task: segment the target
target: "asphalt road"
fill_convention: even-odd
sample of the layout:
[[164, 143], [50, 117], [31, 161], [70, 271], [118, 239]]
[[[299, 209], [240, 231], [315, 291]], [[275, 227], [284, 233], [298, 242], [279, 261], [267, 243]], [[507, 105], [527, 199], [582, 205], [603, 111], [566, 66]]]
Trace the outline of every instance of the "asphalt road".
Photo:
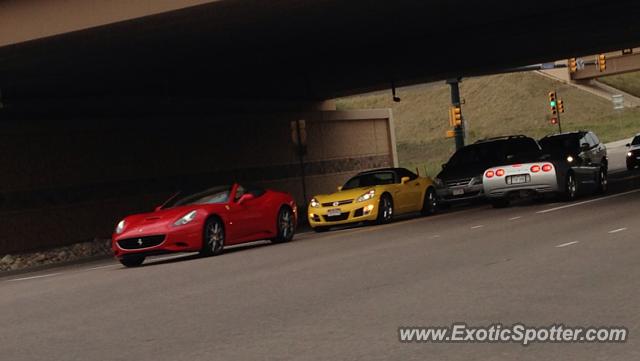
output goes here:
[[[10, 360], [469, 360], [640, 360], [640, 315], [638, 301], [640, 294], [640, 223], [637, 215], [640, 208], [640, 178], [623, 172], [612, 179], [612, 192], [603, 197], [585, 197], [573, 203], [523, 202], [502, 210], [483, 206], [463, 208], [431, 217], [407, 218], [385, 226], [351, 228], [323, 234], [300, 234], [292, 243], [277, 245], [258, 243], [230, 250], [218, 257], [198, 258], [190, 255], [156, 259], [137, 269], [125, 269], [111, 260], [0, 278], [0, 360]], [[622, 325], [629, 329], [629, 342], [622, 344], [536, 344], [525, 347], [515, 344], [405, 344], [398, 341], [398, 326], [448, 326], [456, 321], [476, 325], [524, 323], [533, 327], [560, 323], [578, 326]]]

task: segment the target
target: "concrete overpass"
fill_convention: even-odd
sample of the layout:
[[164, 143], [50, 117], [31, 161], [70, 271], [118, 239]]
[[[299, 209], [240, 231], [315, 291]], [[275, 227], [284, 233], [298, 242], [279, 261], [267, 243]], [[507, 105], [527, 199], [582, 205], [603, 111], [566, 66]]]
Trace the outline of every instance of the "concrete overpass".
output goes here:
[[[384, 1], [293, 0], [141, 1], [22, 0], [0, 2], [0, 121], [1, 151], [0, 212], [5, 226], [0, 232], [0, 253], [73, 242], [97, 236], [108, 236], [114, 223], [126, 213], [148, 209], [180, 184], [199, 182], [253, 181], [293, 192], [301, 204], [305, 201], [303, 183], [309, 193], [330, 191], [347, 176], [359, 170], [398, 163], [394, 151], [393, 116], [387, 111], [337, 113], [325, 100], [349, 94], [453, 77], [490, 73], [500, 69], [637, 46], [640, 42], [640, 4], [631, 0], [570, 2], [557, 0], [552, 6], [530, 1], [516, 6], [506, 0], [433, 2], [412, 0]], [[309, 145], [301, 163], [291, 138], [290, 121], [307, 120]]]
[[263, 1], [252, 0], [106, 1], [27, 0], [3, 2], [0, 20], [0, 75], [0, 85], [6, 102], [28, 99], [47, 99], [104, 95], [110, 97], [143, 96], [173, 97], [214, 96], [219, 99], [253, 99], [319, 100], [368, 90], [388, 88], [392, 80], [400, 85], [489, 72], [507, 67], [524, 65], [638, 46], [640, 4], [631, 0], [587, 0], [578, 4], [565, 0], [548, 3], [530, 2], [517, 4], [503, 0], [472, 2], [457, 0], [442, 2], [410, 0], [386, 1], [348, 1], [327, 0], [310, 2], [297, 0]]

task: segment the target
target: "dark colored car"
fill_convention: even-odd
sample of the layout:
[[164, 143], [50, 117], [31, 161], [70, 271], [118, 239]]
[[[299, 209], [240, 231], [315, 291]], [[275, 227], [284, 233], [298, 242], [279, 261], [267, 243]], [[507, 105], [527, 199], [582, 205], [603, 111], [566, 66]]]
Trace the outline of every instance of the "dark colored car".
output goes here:
[[632, 142], [626, 145], [629, 148], [627, 153], [626, 160], [627, 169], [632, 170], [640, 165], [640, 133], [633, 138]]
[[594, 192], [605, 192], [607, 188], [608, 162], [607, 150], [592, 131], [577, 131], [546, 136], [538, 141], [544, 153], [549, 155], [549, 159], [555, 165], [561, 190], [567, 200], [574, 199], [579, 193]]
[[439, 199], [442, 204], [466, 201], [471, 201], [484, 198], [483, 183], [483, 173], [489, 168], [500, 165], [538, 160], [542, 154], [539, 146], [534, 139], [521, 135], [510, 136], [491, 138], [475, 142], [456, 151], [435, 179], [436, 191]]

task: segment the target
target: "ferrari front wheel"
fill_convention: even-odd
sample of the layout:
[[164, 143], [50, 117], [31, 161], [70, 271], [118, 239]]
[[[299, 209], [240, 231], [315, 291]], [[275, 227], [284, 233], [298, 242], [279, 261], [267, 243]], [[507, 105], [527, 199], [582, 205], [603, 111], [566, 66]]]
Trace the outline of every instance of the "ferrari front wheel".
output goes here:
[[213, 256], [217, 255], [221, 253], [224, 247], [224, 242], [225, 236], [224, 227], [222, 221], [218, 218], [210, 218], [205, 224], [203, 235], [203, 245], [200, 254], [206, 256]]
[[126, 255], [124, 256], [123, 256], [119, 259], [120, 263], [126, 267], [137, 267], [141, 265], [144, 261], [145, 260], [145, 256], [137, 255]]
[[279, 210], [276, 222], [276, 227], [277, 233], [276, 237], [271, 240], [274, 243], [282, 243], [287, 242], [292, 240], [295, 232], [295, 219], [292, 210], [288, 207], [283, 207]]

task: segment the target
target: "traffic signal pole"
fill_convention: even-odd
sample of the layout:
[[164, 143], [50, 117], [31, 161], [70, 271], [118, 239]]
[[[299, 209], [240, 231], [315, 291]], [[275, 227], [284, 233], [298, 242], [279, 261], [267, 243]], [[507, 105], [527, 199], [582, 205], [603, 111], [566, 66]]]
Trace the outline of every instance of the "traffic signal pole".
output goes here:
[[[460, 78], [453, 79], [447, 80], [447, 84], [451, 85], [450, 86], [451, 92], [451, 102], [452, 106], [459, 108], [461, 104], [459, 86]], [[460, 148], [464, 147], [464, 127], [463, 123], [454, 127], [455, 137], [456, 150], [460, 149]]]

